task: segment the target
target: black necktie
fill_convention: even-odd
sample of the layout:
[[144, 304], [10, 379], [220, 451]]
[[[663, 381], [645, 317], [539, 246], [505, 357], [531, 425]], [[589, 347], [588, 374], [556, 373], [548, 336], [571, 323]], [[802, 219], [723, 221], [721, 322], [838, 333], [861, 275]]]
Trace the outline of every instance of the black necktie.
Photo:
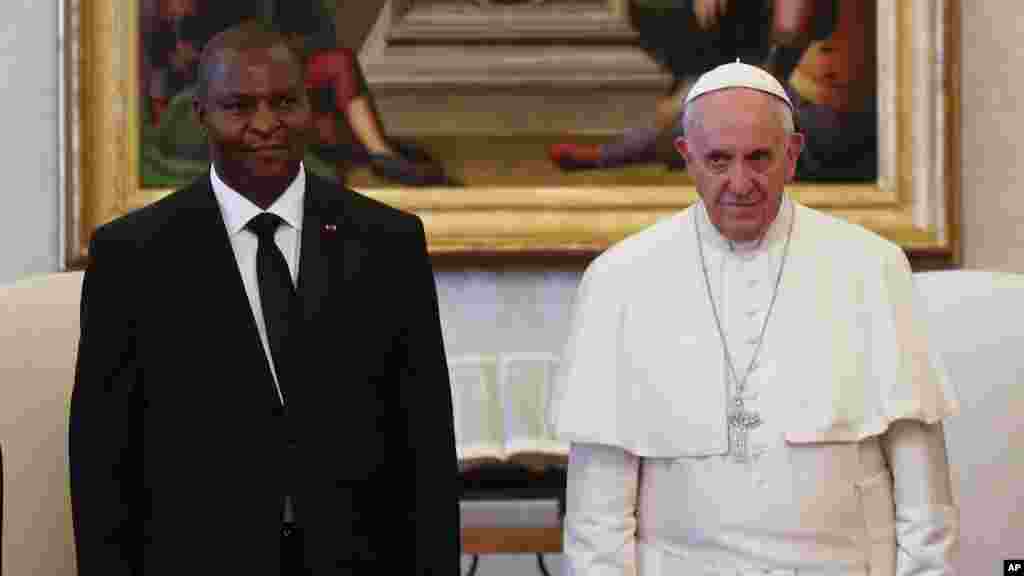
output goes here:
[[293, 316], [297, 313], [297, 297], [287, 262], [274, 240], [275, 231], [284, 221], [278, 216], [271, 213], [263, 213], [249, 220], [246, 227], [257, 235], [259, 242], [257, 252], [257, 277], [264, 320], [273, 363], [277, 377], [278, 386], [284, 398], [284, 384], [287, 380], [289, 351], [287, 344], [289, 336], [293, 334], [296, 323]]
[[[288, 340], [297, 326], [298, 300], [287, 263], [274, 239], [275, 232], [284, 221], [273, 213], [263, 213], [251, 219], [246, 227], [258, 236], [259, 242], [257, 250], [257, 275], [260, 297], [271, 355], [277, 378], [278, 388], [283, 399], [282, 429], [286, 446], [286, 484], [290, 486], [290, 471], [295, 469], [294, 435], [287, 417], [285, 384], [288, 380], [289, 353]], [[282, 519], [285, 523], [293, 523], [295, 519], [292, 497], [285, 495]], [[286, 488], [286, 494], [294, 494], [293, 490]]]

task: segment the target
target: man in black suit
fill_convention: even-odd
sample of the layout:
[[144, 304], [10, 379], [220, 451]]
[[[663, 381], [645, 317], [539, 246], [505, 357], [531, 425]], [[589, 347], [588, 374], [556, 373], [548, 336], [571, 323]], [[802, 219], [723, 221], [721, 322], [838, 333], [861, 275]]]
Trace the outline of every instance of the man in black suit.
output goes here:
[[403, 574], [456, 575], [460, 559], [457, 470], [450, 391], [433, 277], [421, 220], [305, 173], [301, 160], [310, 129], [310, 111], [298, 55], [279, 34], [249, 21], [217, 35], [203, 51], [195, 109], [208, 135], [213, 161], [209, 175], [155, 203], [96, 230], [82, 293], [82, 330], [70, 419], [71, 496], [79, 568], [81, 576], [135, 574]]

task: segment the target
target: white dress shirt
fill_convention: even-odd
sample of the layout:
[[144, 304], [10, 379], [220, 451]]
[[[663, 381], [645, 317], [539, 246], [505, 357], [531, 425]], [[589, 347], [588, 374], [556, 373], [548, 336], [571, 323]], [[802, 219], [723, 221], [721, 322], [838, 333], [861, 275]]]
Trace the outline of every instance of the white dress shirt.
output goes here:
[[[741, 464], [712, 440], [676, 452], [624, 431], [630, 416], [603, 419], [601, 434], [575, 435], [572, 426], [585, 431], [587, 426], [567, 424], [573, 444], [570, 453], [565, 536], [566, 574], [584, 576], [645, 576], [762, 574], [803, 576], [825, 574], [888, 576], [953, 574], [952, 558], [958, 539], [958, 512], [953, 506], [941, 423], [902, 419], [889, 422], [881, 434], [858, 433], [840, 441], [825, 440], [827, 435], [788, 434], [808, 405], [778, 368], [790, 341], [799, 339], [784, 322], [770, 316], [761, 353], [753, 356], [771, 299], [795, 205], [786, 198], [779, 215], [762, 240], [740, 245], [724, 239], [709, 221], [701, 205], [681, 223], [700, 226], [711, 288], [738, 376], [742, 379], [751, 365], [744, 395], [746, 408], [760, 413], [763, 423], [749, 432], [750, 459]], [[702, 372], [721, 375], [708, 383], [687, 380], [688, 358], [677, 358], [679, 395], [697, 397], [690, 385], [732, 395], [732, 379], [723, 353], [721, 370]], [[695, 333], [700, 328], [716, 344], [719, 338], [708, 316], [681, 317]], [[591, 398], [591, 405], [565, 409], [569, 423], [576, 410], [590, 411], [601, 399]], [[675, 413], [681, 422], [690, 419], [695, 410]], [[697, 276], [704, 291], [700, 269], [686, 270]], [[725, 413], [699, 417], [724, 420]], [[594, 358], [578, 357], [573, 362], [589, 362]], [[622, 314], [637, 314], [627, 306]], [[650, 279], [632, 278], [635, 284]]]
[[[256, 257], [259, 237], [245, 227], [250, 220], [264, 211], [225, 183], [218, 175], [215, 167], [211, 164], [210, 179], [227, 231], [264, 350], [275, 384], [279, 399], [284, 406], [285, 398], [280, 386], [272, 357], [262, 310], [257, 274]], [[297, 284], [305, 190], [305, 169], [301, 164], [298, 173], [288, 187], [266, 211], [278, 215], [285, 222], [275, 231], [275, 241], [286, 261], [292, 276], [293, 284]]]

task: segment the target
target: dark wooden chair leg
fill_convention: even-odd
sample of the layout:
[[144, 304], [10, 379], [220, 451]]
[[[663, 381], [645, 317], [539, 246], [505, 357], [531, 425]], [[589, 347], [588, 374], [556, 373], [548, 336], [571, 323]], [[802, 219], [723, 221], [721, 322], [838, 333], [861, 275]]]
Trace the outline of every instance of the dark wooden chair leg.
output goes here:
[[543, 576], [550, 576], [548, 569], [547, 569], [543, 553], [537, 553], [537, 557], [538, 565], [539, 570]]

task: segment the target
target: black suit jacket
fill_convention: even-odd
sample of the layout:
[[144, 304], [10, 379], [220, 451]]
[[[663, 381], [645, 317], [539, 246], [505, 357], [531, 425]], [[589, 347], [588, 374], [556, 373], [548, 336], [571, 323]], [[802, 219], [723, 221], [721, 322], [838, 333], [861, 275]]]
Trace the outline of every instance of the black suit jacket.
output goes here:
[[[80, 575], [163, 574], [278, 574], [282, 494], [294, 492], [310, 574], [457, 574], [460, 558], [457, 471], [449, 381], [439, 321], [436, 291], [420, 219], [307, 174], [298, 287], [304, 311], [292, 382], [283, 383], [289, 408], [284, 418], [229, 240], [208, 176], [153, 204], [98, 229], [92, 239], [81, 304], [82, 329], [70, 418], [70, 472], [74, 525]], [[282, 439], [290, 435], [298, 442], [291, 457]]]

